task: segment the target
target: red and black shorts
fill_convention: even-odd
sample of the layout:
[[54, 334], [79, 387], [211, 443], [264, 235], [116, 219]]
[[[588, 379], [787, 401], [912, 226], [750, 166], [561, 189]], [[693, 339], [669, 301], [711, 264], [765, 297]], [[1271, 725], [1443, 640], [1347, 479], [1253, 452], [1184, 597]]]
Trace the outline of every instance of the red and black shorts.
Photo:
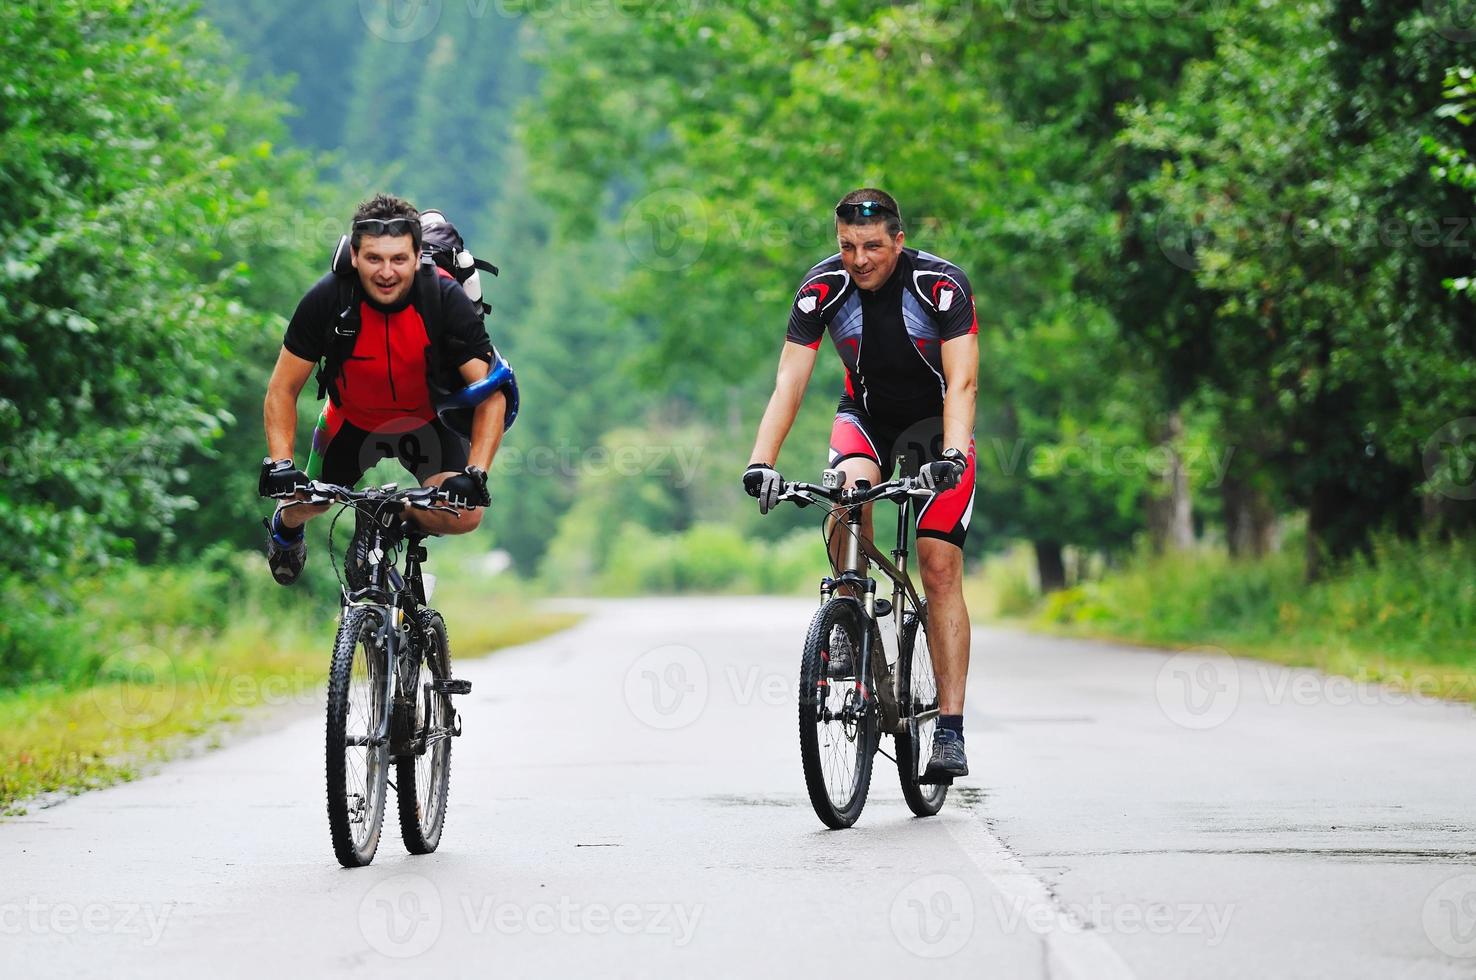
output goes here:
[[[903, 474], [914, 475], [922, 464], [939, 460], [945, 448], [941, 416], [907, 424], [889, 424], [870, 415], [853, 399], [845, 397], [838, 406], [830, 440], [830, 466], [835, 467], [848, 458], [867, 458], [878, 464], [884, 480], [890, 479], [895, 465], [901, 460]], [[976, 473], [975, 447], [971, 437], [964, 475], [958, 485], [931, 498], [920, 507], [917, 517], [917, 536], [942, 539], [962, 548], [966, 538], [973, 507]]]

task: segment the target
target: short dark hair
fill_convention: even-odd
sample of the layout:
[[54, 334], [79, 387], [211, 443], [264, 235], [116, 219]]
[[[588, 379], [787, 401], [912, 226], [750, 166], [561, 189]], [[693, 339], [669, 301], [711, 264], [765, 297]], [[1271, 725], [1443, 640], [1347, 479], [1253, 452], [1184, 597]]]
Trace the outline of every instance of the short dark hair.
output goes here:
[[[399, 218], [420, 221], [420, 212], [406, 200], [392, 195], [380, 193], [358, 205], [352, 219], [353, 226], [363, 220], [369, 219], [390, 220]], [[363, 234], [355, 228], [351, 228], [351, 246], [356, 252], [359, 248]], [[416, 255], [420, 254], [422, 243], [421, 233], [418, 229], [412, 232], [413, 248]]]
[[895, 199], [884, 191], [876, 188], [860, 188], [849, 193], [836, 204], [837, 209], [843, 206], [859, 204], [866, 202], [875, 202], [890, 210], [892, 214], [878, 214], [872, 217], [864, 217], [857, 221], [847, 223], [866, 225], [872, 224], [885, 220], [889, 235], [895, 236], [904, 230], [901, 210]]

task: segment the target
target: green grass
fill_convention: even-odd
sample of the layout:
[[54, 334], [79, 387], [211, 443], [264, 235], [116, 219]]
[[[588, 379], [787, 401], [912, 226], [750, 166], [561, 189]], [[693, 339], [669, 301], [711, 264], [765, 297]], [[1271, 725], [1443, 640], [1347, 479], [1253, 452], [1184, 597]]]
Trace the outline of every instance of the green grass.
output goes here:
[[[74, 605], [64, 613], [46, 616], [44, 636], [22, 635], [10, 627], [3, 636], [10, 685], [0, 689], [0, 813], [19, 811], [27, 800], [42, 794], [74, 793], [136, 777], [148, 764], [218, 737], [223, 727], [262, 706], [315, 705], [326, 676], [336, 617], [335, 593], [323, 568], [291, 590], [271, 584], [259, 555], [218, 555], [185, 569], [118, 567], [104, 580], [73, 583]], [[495, 590], [450, 559], [433, 602], [446, 615], [454, 658], [460, 661], [531, 641], [574, 625], [579, 615], [541, 610], [515, 583], [498, 581]], [[43, 608], [41, 597], [10, 584], [7, 599]]]
[[[1285, 552], [1257, 562], [1233, 562], [1223, 552], [1207, 550], [1134, 562], [1127, 568], [1021, 606], [1018, 602], [1006, 610], [1027, 624], [1059, 633], [1166, 647], [1215, 646], [1234, 654], [1322, 670], [1364, 681], [1385, 683], [1433, 696], [1468, 701], [1476, 698], [1476, 542], [1431, 543], [1380, 539], [1370, 555], [1349, 562], [1316, 584], [1305, 583], [1299, 554]], [[970, 583], [974, 594], [1001, 593], [1001, 583], [1020, 579], [995, 567], [989, 579]]]

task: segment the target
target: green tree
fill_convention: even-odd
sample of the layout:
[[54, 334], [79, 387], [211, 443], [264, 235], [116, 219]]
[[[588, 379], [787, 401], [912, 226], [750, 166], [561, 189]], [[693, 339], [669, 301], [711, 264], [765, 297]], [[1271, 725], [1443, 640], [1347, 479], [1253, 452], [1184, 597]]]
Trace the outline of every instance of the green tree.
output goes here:
[[[240, 299], [250, 270], [244, 259], [272, 247], [259, 236], [303, 203], [295, 197], [310, 170], [301, 155], [278, 153], [283, 106], [243, 90], [217, 67], [231, 58], [211, 28], [173, 4], [126, 5], [99, 0], [28, 0], [10, 8], [0, 54], [0, 187], [11, 223], [11, 256], [0, 268], [0, 337], [8, 367], [0, 408], [0, 440], [8, 449], [7, 481], [0, 491], [0, 554], [9, 568], [52, 568], [133, 549], [129, 534], [152, 538], [215, 486], [195, 484], [178, 463], [183, 455], [208, 451], [230, 422], [225, 400], [238, 338], [267, 330], [271, 319]], [[247, 248], [221, 238], [233, 226], [259, 243]]]

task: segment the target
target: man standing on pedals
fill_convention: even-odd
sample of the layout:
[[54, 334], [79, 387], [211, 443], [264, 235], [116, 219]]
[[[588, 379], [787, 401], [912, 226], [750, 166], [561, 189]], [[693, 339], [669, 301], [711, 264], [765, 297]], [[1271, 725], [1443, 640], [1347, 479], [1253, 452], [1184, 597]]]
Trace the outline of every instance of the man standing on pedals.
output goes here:
[[[975, 475], [973, 431], [978, 368], [977, 320], [970, 283], [960, 268], [939, 257], [904, 246], [903, 221], [896, 200], [880, 190], [865, 188], [846, 195], [835, 209], [839, 253], [810, 269], [795, 296], [774, 390], [763, 417], [743, 483], [764, 514], [776, 504], [783, 481], [773, 465], [797, 415], [824, 333], [828, 330], [846, 368], [845, 390], [838, 406], [831, 435], [830, 465], [844, 471], [848, 487], [863, 479], [874, 485], [889, 477], [897, 453], [920, 449], [920, 478], [940, 491], [918, 513], [917, 548], [928, 612], [927, 630], [941, 707], [931, 757], [921, 781], [934, 782], [968, 774], [962, 719], [971, 630], [962, 592], [962, 551], [972, 510]], [[830, 674], [841, 676], [852, 670], [847, 651], [831, 650]], [[862, 517], [863, 536], [872, 539], [872, 505], [867, 504]], [[832, 562], [844, 551], [843, 532], [832, 536]], [[877, 600], [879, 617], [891, 606], [884, 600]]]
[[[468, 434], [455, 431], [436, 413], [435, 392], [455, 390], [487, 378], [494, 364], [504, 366], [484, 329], [481, 312], [456, 279], [422, 256], [422, 216], [407, 201], [380, 194], [359, 207], [331, 270], [306, 293], [289, 323], [265, 399], [264, 420], [269, 456], [263, 460], [259, 488], [262, 496], [287, 496], [313, 479], [352, 488], [377, 461], [394, 456], [424, 486], [439, 486], [462, 510], [460, 514], [412, 512], [405, 519], [420, 533], [457, 534], [475, 531], [489, 502], [486, 472], [517, 409], [517, 387], [512, 375], [473, 410]], [[279, 506], [268, 522], [267, 557], [275, 581], [287, 586], [297, 579], [306, 563], [305, 522], [328, 510], [328, 505]], [[317, 366], [320, 396], [329, 398], [316, 428], [306, 474], [293, 463], [298, 395]], [[350, 589], [362, 588], [367, 568], [356, 541], [346, 568]]]

